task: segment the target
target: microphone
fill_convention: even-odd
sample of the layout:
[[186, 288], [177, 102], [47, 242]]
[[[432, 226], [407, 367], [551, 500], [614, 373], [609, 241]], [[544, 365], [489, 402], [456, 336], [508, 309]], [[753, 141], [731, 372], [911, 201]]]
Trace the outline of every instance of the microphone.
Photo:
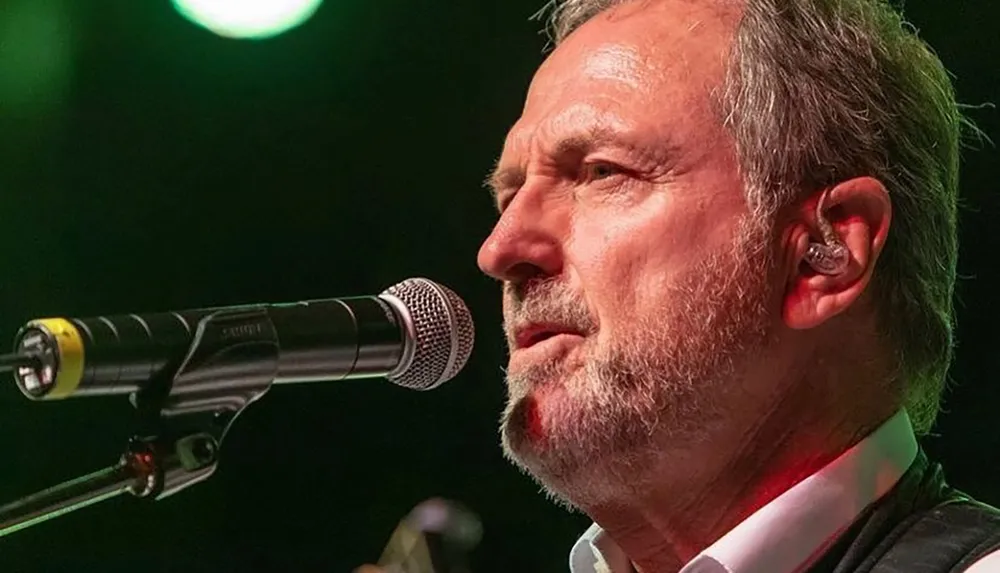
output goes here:
[[34, 400], [50, 400], [84, 396], [130, 394], [142, 390], [152, 380], [172, 375], [183, 365], [199, 342], [210, 338], [213, 355], [226, 355], [213, 366], [225, 378], [225, 368], [233, 371], [229, 378], [239, 378], [243, 371], [264, 371], [276, 384], [381, 377], [401, 386], [417, 390], [431, 390], [458, 374], [470, 356], [475, 338], [471, 314], [461, 298], [448, 288], [424, 278], [410, 278], [374, 296], [323, 299], [281, 304], [257, 304], [170, 312], [77, 318], [46, 318], [31, 320], [20, 329], [15, 338], [15, 353], [4, 359], [14, 370], [14, 377], [22, 393]]

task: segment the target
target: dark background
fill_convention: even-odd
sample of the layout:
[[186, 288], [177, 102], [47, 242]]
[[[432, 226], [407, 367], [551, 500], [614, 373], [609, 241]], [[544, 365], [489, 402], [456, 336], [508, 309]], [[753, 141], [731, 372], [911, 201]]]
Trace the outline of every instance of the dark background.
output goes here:
[[[496, 426], [504, 398], [498, 285], [477, 272], [474, 255], [494, 221], [493, 207], [481, 183], [516, 116], [545, 42], [539, 22], [527, 20], [542, 0], [439, 2], [388, 0], [328, 0], [305, 25], [265, 42], [235, 41], [216, 36], [182, 18], [166, 0], [0, 0], [0, 235], [4, 242], [0, 288], [0, 332], [11, 336], [29, 318], [54, 315], [82, 316], [375, 293], [409, 276], [427, 276], [450, 286], [466, 299], [477, 321], [478, 341], [471, 363], [456, 380], [429, 394], [408, 391], [378, 380], [277, 387], [242, 415], [225, 443], [220, 469], [212, 479], [163, 502], [143, 507], [130, 498], [114, 500], [0, 539], [0, 567], [5, 571], [346, 571], [377, 558], [396, 523], [416, 503], [435, 494], [461, 500], [480, 513], [486, 533], [476, 557], [476, 572], [565, 571], [569, 547], [590, 521], [557, 508], [501, 458]], [[983, 143], [965, 154], [958, 356], [946, 412], [925, 446], [944, 461], [954, 483], [991, 503], [1000, 503], [996, 366], [996, 231], [989, 228], [1000, 212], [994, 180], [997, 150]], [[31, 403], [10, 383], [0, 387], [0, 502], [112, 464], [130, 433], [131, 410], [125, 397]], [[986, 0], [909, 3], [907, 14], [955, 74], [960, 99], [971, 105], [995, 100], [1000, 89], [998, 10]], [[989, 136], [1000, 134], [997, 111], [982, 108], [969, 113]]]

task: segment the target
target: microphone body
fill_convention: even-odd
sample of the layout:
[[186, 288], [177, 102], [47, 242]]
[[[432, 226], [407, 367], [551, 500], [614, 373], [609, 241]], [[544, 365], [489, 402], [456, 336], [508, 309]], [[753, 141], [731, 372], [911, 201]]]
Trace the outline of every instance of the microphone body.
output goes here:
[[[463, 302], [452, 291], [427, 279], [409, 279], [376, 296], [325, 299], [283, 304], [257, 304], [138, 315], [134, 314], [88, 318], [46, 318], [29, 321], [16, 335], [15, 352], [36, 357], [38, 364], [15, 369], [15, 381], [26, 396], [35, 400], [97, 395], [129, 394], [142, 390], [145, 384], [176, 372], [190, 357], [199, 341], [208, 338], [213, 353], [230, 356], [227, 361], [215, 361], [232, 370], [235, 378], [258, 363], [275, 384], [374, 377], [386, 377], [400, 385], [418, 389], [430, 389], [457, 374], [469, 356], [474, 336], [471, 318]], [[215, 373], [214, 379], [225, 378], [225, 372]]]

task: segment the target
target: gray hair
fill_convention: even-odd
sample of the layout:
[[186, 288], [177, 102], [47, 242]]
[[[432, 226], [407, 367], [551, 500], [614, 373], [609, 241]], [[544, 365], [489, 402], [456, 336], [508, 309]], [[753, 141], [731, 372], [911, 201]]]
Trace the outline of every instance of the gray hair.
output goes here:
[[[871, 283], [880, 335], [893, 351], [894, 380], [918, 434], [928, 434], [937, 416], [953, 350], [953, 299], [957, 259], [957, 207], [960, 136], [964, 122], [946, 69], [926, 44], [885, 0], [747, 0], [731, 51], [727, 73], [717, 103], [736, 147], [748, 202], [759, 221], [773, 221], [779, 210], [814, 192], [851, 178], [866, 175], [879, 179], [887, 188], [893, 203], [893, 224]], [[552, 0], [548, 29], [557, 44], [590, 18], [627, 0]]]

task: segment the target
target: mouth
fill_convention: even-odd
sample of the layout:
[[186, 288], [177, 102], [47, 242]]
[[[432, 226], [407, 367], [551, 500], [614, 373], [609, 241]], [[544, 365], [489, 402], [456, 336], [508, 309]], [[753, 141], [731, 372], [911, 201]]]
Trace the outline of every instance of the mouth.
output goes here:
[[579, 331], [562, 325], [550, 324], [533, 323], [517, 329], [515, 337], [515, 347], [518, 349], [526, 349], [559, 335], [566, 334], [582, 336]]

